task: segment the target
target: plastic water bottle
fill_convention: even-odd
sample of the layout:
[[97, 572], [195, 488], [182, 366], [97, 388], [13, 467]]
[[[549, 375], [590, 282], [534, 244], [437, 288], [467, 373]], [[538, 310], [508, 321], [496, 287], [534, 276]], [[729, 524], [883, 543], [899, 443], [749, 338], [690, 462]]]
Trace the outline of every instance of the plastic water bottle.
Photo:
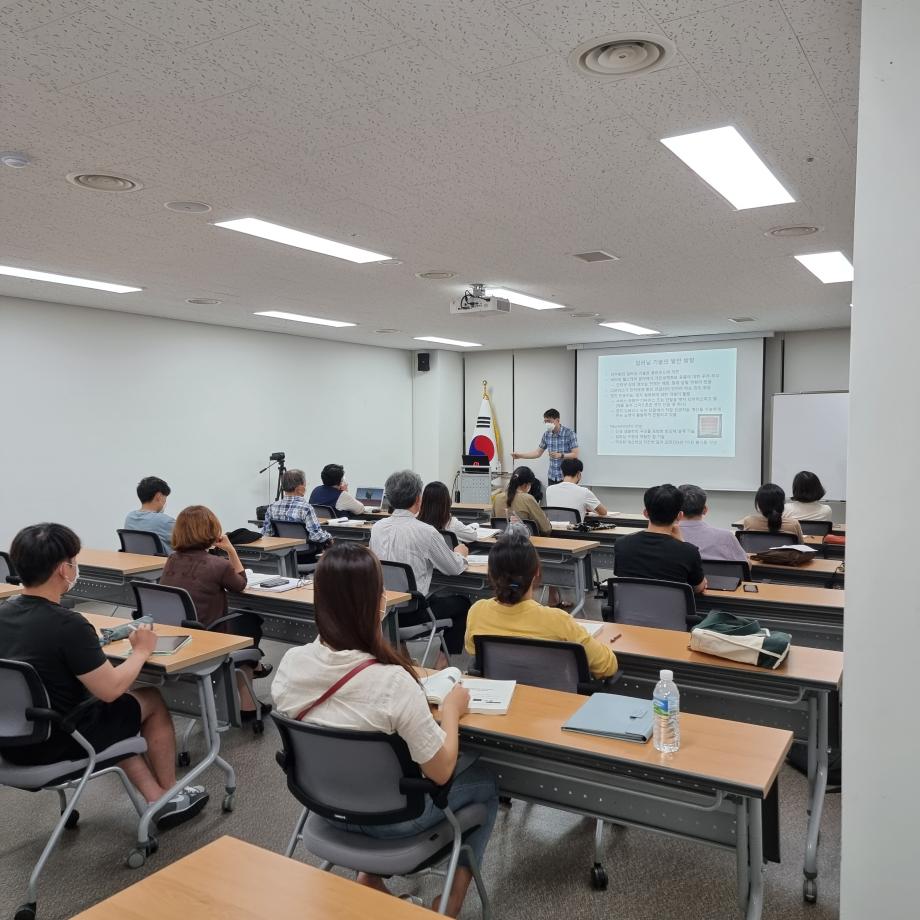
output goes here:
[[666, 753], [678, 752], [680, 745], [680, 728], [679, 721], [680, 699], [678, 688], [673, 681], [673, 672], [669, 670], [660, 670], [660, 679], [653, 692], [653, 743], [657, 750]]

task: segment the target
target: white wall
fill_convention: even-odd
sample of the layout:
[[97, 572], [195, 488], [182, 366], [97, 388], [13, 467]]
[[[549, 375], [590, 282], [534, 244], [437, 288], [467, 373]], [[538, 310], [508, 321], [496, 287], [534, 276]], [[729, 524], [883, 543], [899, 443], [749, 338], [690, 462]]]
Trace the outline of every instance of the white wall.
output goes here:
[[[917, 838], [920, 810], [917, 787], [920, 740], [917, 711], [917, 627], [920, 610], [912, 576], [916, 569], [915, 519], [909, 497], [915, 492], [920, 461], [920, 433], [915, 410], [920, 391], [917, 369], [917, 342], [920, 337], [920, 290], [916, 268], [916, 225], [920, 202], [920, 176], [917, 165], [920, 125], [916, 117], [916, 94], [920, 76], [915, 37], [920, 33], [920, 5], [914, 0], [863, 0], [855, 224], [850, 431], [848, 455], [848, 524], [845, 652], [845, 703], [840, 920], [913, 918], [918, 915]], [[888, 509], [881, 539], [879, 509]]]
[[289, 467], [303, 467], [313, 488], [326, 462], [342, 462], [351, 485], [381, 485], [390, 471], [412, 464], [412, 382], [409, 352], [26, 301], [0, 298], [0, 387], [7, 408], [0, 446], [0, 546], [7, 546], [19, 527], [50, 518], [74, 527], [88, 546], [117, 546], [114, 532], [137, 502], [134, 489], [141, 476], [160, 475], [173, 489], [168, 508], [174, 514], [186, 505], [201, 502], [213, 508], [227, 529], [241, 526], [269, 496], [269, 478], [257, 474], [272, 451], [285, 450]]
[[788, 393], [833, 390], [848, 390], [849, 384], [850, 329], [846, 328], [802, 332], [784, 333], [784, 346], [783, 391]]
[[413, 431], [412, 446], [412, 466], [422, 477], [424, 481], [441, 480], [450, 488], [461, 461], [463, 429], [462, 401], [463, 389], [463, 357], [461, 353], [446, 351], [430, 351], [430, 371], [418, 372], [416, 358], [412, 356]]

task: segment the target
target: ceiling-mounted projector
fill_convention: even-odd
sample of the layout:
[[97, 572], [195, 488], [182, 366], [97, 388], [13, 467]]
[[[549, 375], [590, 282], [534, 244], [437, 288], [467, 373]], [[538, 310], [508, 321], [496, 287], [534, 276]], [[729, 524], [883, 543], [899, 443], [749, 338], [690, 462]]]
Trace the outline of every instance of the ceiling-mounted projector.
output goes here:
[[467, 290], [463, 296], [450, 302], [450, 314], [487, 313], [510, 313], [510, 303], [508, 299], [485, 295], [485, 284], [476, 283], [471, 286], [471, 290]]

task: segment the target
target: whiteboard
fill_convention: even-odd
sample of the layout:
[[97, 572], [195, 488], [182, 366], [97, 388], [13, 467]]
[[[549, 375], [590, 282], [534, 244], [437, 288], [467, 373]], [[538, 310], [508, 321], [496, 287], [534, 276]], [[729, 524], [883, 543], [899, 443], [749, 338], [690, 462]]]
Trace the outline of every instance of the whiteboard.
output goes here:
[[774, 394], [773, 399], [771, 481], [779, 484], [790, 497], [792, 481], [796, 473], [807, 469], [817, 474], [826, 490], [825, 500], [846, 500], [846, 471], [849, 393], [845, 392], [826, 392], [822, 393]]

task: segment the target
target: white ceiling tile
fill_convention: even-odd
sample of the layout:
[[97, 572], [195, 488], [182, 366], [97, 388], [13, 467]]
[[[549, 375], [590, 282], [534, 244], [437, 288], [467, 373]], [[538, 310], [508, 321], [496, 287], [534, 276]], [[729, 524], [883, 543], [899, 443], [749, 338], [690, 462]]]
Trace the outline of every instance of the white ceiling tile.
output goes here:
[[423, 43], [441, 57], [459, 66], [467, 73], [475, 73], [545, 54], [548, 49], [545, 43], [531, 30], [499, 3], [488, 0], [465, 0], [461, 3], [450, 0], [365, 0], [365, 4], [398, 25], [402, 30]]
[[139, 30], [149, 33], [180, 47], [185, 47], [209, 40], [253, 25], [261, 18], [259, 5], [243, 0], [130, 0], [91, 0], [95, 5]]
[[858, 34], [860, 15], [860, 0], [780, 0], [792, 27], [800, 36], [816, 32], [824, 32], [830, 30]]
[[732, 4], [738, 0], [641, 0], [644, 6], [650, 14], [660, 21], [666, 21], [696, 15], [707, 12]]
[[658, 32], [657, 23], [644, 8], [639, 0], [621, 0], [614, 2], [607, 0], [574, 0], [563, 5], [556, 0], [540, 0], [514, 7], [513, 13], [536, 33], [555, 50], [568, 52], [584, 41], [607, 34], [625, 32]]
[[14, 0], [14, 2], [4, 3], [0, 9], [0, 26], [15, 34], [39, 27], [60, 18], [74, 14], [87, 6], [86, 0]]
[[840, 103], [852, 106], [857, 104], [859, 84], [859, 36], [850, 32], [830, 31], [808, 33], [800, 38], [802, 47], [824, 93], [832, 103]]

